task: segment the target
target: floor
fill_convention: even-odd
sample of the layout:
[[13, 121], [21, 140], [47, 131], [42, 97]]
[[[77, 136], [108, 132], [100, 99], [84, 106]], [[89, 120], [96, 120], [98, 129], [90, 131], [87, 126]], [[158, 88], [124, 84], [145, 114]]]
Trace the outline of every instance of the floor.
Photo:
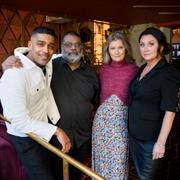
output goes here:
[[[167, 144], [166, 149], [166, 154], [161, 167], [158, 174], [157, 180], [180, 180], [180, 113], [177, 113], [174, 122], [173, 127], [170, 134]], [[135, 169], [133, 163], [132, 159], [130, 157], [129, 168], [129, 180], [138, 180]], [[89, 157], [87, 157], [87, 159], [86, 164], [90, 167], [91, 162]], [[91, 178], [84, 175], [83, 180], [91, 180]]]

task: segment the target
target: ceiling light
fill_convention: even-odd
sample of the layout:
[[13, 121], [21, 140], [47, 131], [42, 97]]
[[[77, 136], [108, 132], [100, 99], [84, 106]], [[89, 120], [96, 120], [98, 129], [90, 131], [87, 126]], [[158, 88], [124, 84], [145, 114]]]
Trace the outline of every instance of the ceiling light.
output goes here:
[[158, 14], [163, 15], [173, 15], [180, 14], [180, 12], [158, 12]]
[[180, 4], [176, 5], [135, 5], [131, 6], [134, 8], [176, 8], [180, 7]]
[[46, 22], [50, 22], [62, 24], [63, 23], [68, 23], [74, 20], [75, 19], [71, 19], [63, 17], [58, 17], [50, 16], [46, 16]]

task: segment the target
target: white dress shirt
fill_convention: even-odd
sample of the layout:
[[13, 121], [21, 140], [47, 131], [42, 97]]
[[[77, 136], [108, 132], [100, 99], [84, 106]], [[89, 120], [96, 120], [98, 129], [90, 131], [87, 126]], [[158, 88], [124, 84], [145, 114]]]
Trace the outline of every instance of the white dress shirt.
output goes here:
[[26, 133], [32, 132], [45, 140], [49, 141], [55, 132], [57, 127], [53, 125], [48, 123], [48, 117], [55, 124], [60, 119], [60, 115], [56, 106], [55, 101], [50, 88], [50, 83], [52, 76], [52, 62], [50, 61], [46, 66], [46, 77], [43, 73], [42, 69], [38, 67], [35, 63], [22, 54], [21, 48], [16, 48], [14, 54], [20, 58], [23, 64], [23, 68], [14, 68], [6, 70], [3, 75], [0, 82], [0, 96], [4, 114], [7, 119], [11, 120], [11, 124], [6, 123], [7, 127], [7, 132], [10, 134], [21, 137], [26, 137]]

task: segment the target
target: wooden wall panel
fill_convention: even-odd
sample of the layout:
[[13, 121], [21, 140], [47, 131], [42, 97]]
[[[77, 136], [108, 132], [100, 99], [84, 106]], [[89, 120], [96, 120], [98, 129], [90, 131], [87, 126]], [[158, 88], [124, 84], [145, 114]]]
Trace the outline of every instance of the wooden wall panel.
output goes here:
[[50, 23], [46, 23], [46, 17], [47, 16], [38, 14], [31, 12], [16, 10], [0, 9], [0, 63], [7, 57], [12, 54], [15, 48], [21, 46], [27, 46], [27, 42], [29, 39], [31, 32], [34, 27], [42, 25], [49, 26], [55, 30], [58, 36], [59, 32], [59, 24]]

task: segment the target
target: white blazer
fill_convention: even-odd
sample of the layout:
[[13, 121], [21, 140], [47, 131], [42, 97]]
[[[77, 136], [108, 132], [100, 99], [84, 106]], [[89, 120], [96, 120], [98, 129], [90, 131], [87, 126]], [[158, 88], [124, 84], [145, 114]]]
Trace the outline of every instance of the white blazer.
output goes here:
[[[20, 58], [23, 64], [23, 68], [14, 68], [6, 70], [3, 75], [0, 82], [0, 96], [4, 115], [11, 121], [11, 125], [7, 124], [7, 131], [8, 133], [16, 136], [25, 137], [27, 132], [32, 132], [36, 134], [45, 140], [49, 141], [55, 132], [57, 127], [53, 125], [48, 123], [48, 116], [54, 125], [60, 119], [60, 115], [57, 108], [52, 92], [50, 88], [50, 84], [52, 76], [52, 60], [46, 66], [46, 76], [44, 76], [42, 69], [25, 56], [24, 56], [21, 48], [16, 48], [14, 54]], [[29, 50], [23, 48], [23, 50]]]

